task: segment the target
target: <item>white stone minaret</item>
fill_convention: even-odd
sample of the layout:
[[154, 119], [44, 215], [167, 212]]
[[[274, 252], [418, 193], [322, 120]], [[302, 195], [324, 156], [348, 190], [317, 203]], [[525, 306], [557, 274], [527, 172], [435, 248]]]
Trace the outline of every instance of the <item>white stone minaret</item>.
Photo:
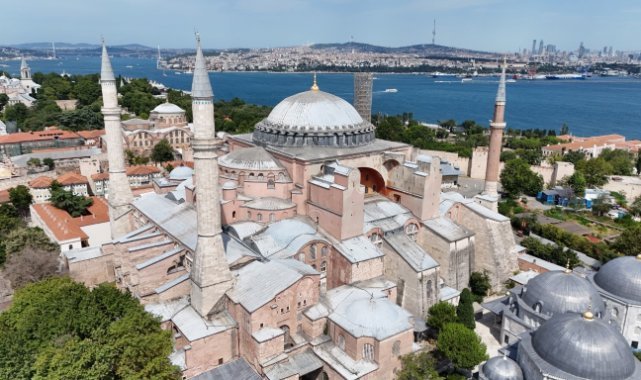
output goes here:
[[484, 194], [498, 198], [498, 190], [497, 192], [498, 183], [503, 132], [506, 126], [505, 117], [506, 95], [506, 64], [504, 61], [495, 103], [493, 119], [490, 123], [490, 139], [486, 170]]
[[20, 68], [21, 81], [22, 80], [31, 80], [30, 69], [24, 57], [22, 57]]
[[109, 167], [109, 180], [108, 199], [110, 215], [111, 237], [115, 239], [124, 235], [132, 230], [132, 223], [128, 215], [133, 197], [126, 174], [124, 156], [123, 141], [120, 117], [121, 109], [118, 104], [116, 81], [106, 47], [103, 40], [101, 72], [101, 84], [103, 100], [103, 106], [101, 110], [104, 116]]
[[193, 137], [191, 141], [194, 159], [194, 183], [196, 190], [196, 200], [198, 235], [191, 273], [191, 306], [203, 317], [207, 317], [219, 311], [222, 306], [219, 302], [232, 285], [232, 278], [226, 258], [221, 233], [220, 196], [218, 186], [218, 165], [215, 150], [217, 144], [215, 137], [213, 94], [204, 58], [200, 44], [200, 37], [196, 34], [197, 46], [196, 59], [192, 87]]

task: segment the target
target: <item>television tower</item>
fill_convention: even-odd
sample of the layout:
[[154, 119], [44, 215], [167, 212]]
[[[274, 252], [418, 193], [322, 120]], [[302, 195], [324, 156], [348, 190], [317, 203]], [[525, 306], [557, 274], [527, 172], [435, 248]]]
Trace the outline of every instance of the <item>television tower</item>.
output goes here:
[[432, 45], [435, 45], [436, 28], [436, 20], [435, 18], [433, 24], [432, 41]]

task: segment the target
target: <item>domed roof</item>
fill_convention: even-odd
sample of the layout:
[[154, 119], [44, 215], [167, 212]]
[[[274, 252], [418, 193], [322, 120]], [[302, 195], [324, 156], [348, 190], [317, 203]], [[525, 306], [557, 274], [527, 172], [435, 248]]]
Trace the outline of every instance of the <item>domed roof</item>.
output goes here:
[[252, 147], [250, 148], [243, 148], [235, 150], [223, 156], [219, 157], [218, 161], [220, 166], [227, 168], [241, 170], [255, 170], [259, 171], [278, 170], [282, 170], [282, 168], [275, 160], [271, 154], [261, 147]]
[[551, 271], [540, 274], [529, 281], [526, 286], [526, 290], [521, 299], [530, 307], [534, 309], [535, 304], [539, 303], [541, 307], [540, 313], [550, 315], [560, 314], [568, 312], [581, 313], [589, 308], [595, 313], [599, 313], [603, 311], [603, 301], [596, 289], [589, 281], [566, 271]]
[[337, 308], [330, 318], [353, 336], [358, 337], [366, 336], [382, 340], [406, 330], [413, 326], [410, 322], [411, 315], [403, 309], [391, 302], [385, 297], [363, 297], [341, 307]]
[[223, 183], [222, 188], [224, 190], [232, 190], [237, 189], [237, 184], [233, 181], [227, 181]]
[[[364, 120], [350, 103], [339, 97], [316, 89], [296, 94], [285, 99], [275, 106], [267, 118], [257, 124], [253, 137], [254, 141], [276, 146], [329, 145], [362, 145], [370, 142], [373, 138], [374, 128], [372, 124]], [[345, 135], [349, 135], [350, 139], [338, 138]]]
[[490, 359], [481, 367], [481, 372], [487, 380], [523, 380], [524, 378], [522, 370], [518, 364], [513, 360], [505, 356], [497, 356]]
[[172, 169], [170, 173], [169, 174], [169, 179], [171, 180], [180, 181], [188, 179], [192, 177], [193, 175], [193, 169], [187, 166], [179, 166], [173, 169]]
[[594, 282], [604, 290], [614, 295], [633, 301], [637, 303], [641, 303], [641, 257], [626, 256], [617, 258], [608, 262], [601, 267], [594, 277]]
[[171, 103], [166, 102], [161, 104], [154, 108], [151, 112], [163, 113], [167, 114], [184, 113], [186, 111], [176, 105]]
[[578, 377], [587, 379], [614, 380], [631, 379], [637, 367], [636, 360], [623, 336], [613, 327], [599, 319], [586, 315], [568, 313], [554, 316], [533, 333], [532, 340], [532, 346], [538, 355], [545, 361], [558, 369]]

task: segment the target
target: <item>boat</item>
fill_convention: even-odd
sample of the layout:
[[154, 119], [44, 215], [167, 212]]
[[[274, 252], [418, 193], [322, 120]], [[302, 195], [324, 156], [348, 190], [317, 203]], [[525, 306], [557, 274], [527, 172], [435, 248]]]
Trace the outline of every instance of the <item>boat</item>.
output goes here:
[[125, 67], [130, 69], [133, 68], [133, 65], [126, 65]]
[[546, 79], [551, 80], [583, 80], [587, 77], [581, 74], [557, 74], [555, 75], [549, 75], [545, 76]]
[[434, 73], [431, 73], [432, 78], [448, 77], [452, 77], [456, 75], [453, 74], [437, 72], [432, 72]]
[[462, 78], [461, 81], [461, 83], [469, 82], [472, 81], [472, 78], [464, 77], [466, 78]]
[[173, 73], [176, 75], [181, 75], [181, 72], [177, 71]]
[[396, 93], [399, 91], [395, 88], [389, 88], [384, 90], [385, 93]]
[[516, 83], [517, 80], [515, 79], [508, 79], [507, 78], [506, 83]]

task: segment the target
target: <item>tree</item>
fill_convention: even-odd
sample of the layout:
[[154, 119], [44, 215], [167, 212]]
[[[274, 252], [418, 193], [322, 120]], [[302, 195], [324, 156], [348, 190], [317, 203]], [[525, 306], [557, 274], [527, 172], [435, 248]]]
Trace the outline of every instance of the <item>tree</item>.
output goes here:
[[586, 186], [586, 180], [582, 172], [576, 171], [568, 178], [567, 183], [572, 189], [575, 195], [583, 197]]
[[437, 340], [437, 347], [440, 352], [451, 361], [456, 368], [470, 370], [480, 363], [488, 359], [486, 351], [486, 346], [481, 341], [480, 337], [472, 330], [459, 323], [449, 323], [444, 326]]
[[2, 111], [7, 103], [8, 103], [9, 99], [8, 95], [3, 93], [1, 94], [0, 95], [0, 111]]
[[458, 322], [470, 329], [474, 330], [476, 326], [475, 321], [473, 305], [474, 300], [472, 294], [468, 288], [465, 288], [461, 293], [459, 301], [456, 311]]
[[637, 196], [632, 203], [628, 208], [628, 209], [633, 215], [637, 216], [641, 215], [641, 196]]
[[29, 208], [33, 200], [33, 198], [27, 187], [23, 185], [19, 185], [9, 190], [9, 197], [12, 204], [16, 209], [23, 217], [27, 215], [29, 211]]
[[151, 159], [155, 162], [164, 162], [174, 160], [173, 149], [167, 139], [162, 139], [154, 146], [151, 155]]
[[30, 166], [41, 166], [41, 161], [39, 158], [33, 157], [34, 158], [30, 158], [27, 162], [27, 165]]
[[563, 123], [560, 129], [560, 133], [561, 135], [565, 135], [569, 134], [569, 126], [565, 123]]
[[55, 163], [53, 159], [51, 158], [44, 158], [42, 161], [43, 164], [47, 166], [48, 166], [49, 170], [53, 170], [55, 167]]
[[481, 302], [491, 288], [490, 280], [486, 270], [482, 272], [472, 272], [470, 276], [469, 285], [471, 291], [473, 295], [474, 295], [478, 302]]
[[616, 239], [613, 244], [613, 248], [619, 252], [625, 255], [630, 256], [635, 256], [641, 253], [641, 239], [639, 238], [641, 235], [641, 224], [636, 224], [631, 227], [624, 230]]
[[89, 105], [72, 111], [65, 111], [60, 115], [59, 120], [60, 125], [72, 131], [89, 130], [100, 129], [104, 128], [104, 124], [102, 116], [99, 112], [94, 111]]
[[79, 195], [75, 195], [73, 192], [65, 190], [54, 185], [51, 191], [50, 201], [55, 207], [66, 211], [73, 217], [77, 217], [88, 214], [88, 209], [93, 203], [93, 199]]
[[7, 256], [10, 256], [18, 253], [24, 250], [25, 248], [40, 249], [53, 252], [58, 252], [59, 247], [49, 239], [42, 229], [38, 227], [31, 227], [27, 228], [20, 228], [13, 230], [7, 234], [4, 240], [4, 244]]
[[632, 175], [634, 168], [634, 158], [633, 154], [627, 151], [619, 149], [613, 149], [605, 148], [601, 153], [599, 157], [602, 158], [611, 166], [612, 170], [609, 174], [616, 175], [625, 175], [627, 176]]
[[605, 215], [612, 207], [612, 206], [608, 201], [603, 195], [600, 195], [599, 197], [593, 200], [592, 207], [592, 212], [594, 215], [601, 216]]
[[585, 161], [586, 155], [583, 151], [571, 151], [567, 153], [562, 157], [563, 162], [564, 161], [573, 163], [575, 165], [581, 161]]
[[575, 164], [576, 170], [582, 171], [586, 181], [586, 185], [589, 187], [598, 186], [604, 185], [607, 181], [607, 175], [613, 172], [613, 168], [607, 161], [601, 157], [596, 158], [585, 161], [581, 161]]
[[542, 176], [533, 172], [526, 161], [519, 158], [507, 162], [500, 176], [500, 180], [504, 191], [509, 197], [514, 198], [518, 197], [522, 193], [533, 196], [543, 189], [543, 180]]
[[428, 315], [427, 324], [438, 331], [442, 329], [445, 324], [450, 323], [457, 322], [458, 320], [456, 314], [456, 308], [452, 305], [446, 302], [438, 302], [429, 308]]
[[429, 352], [423, 351], [418, 353], [410, 354], [401, 357], [402, 369], [396, 375], [396, 380], [442, 380], [435, 368], [436, 364], [435, 360]]
[[8, 121], [16, 121], [19, 128], [26, 119], [29, 113], [29, 110], [27, 106], [21, 103], [17, 103], [15, 104], [6, 106], [4, 110], [4, 119]]
[[103, 284], [92, 290], [67, 278], [53, 278], [28, 285], [16, 292], [12, 306], [0, 316], [0, 378], [23, 379], [180, 379], [180, 371], [169, 362], [168, 357], [172, 350], [171, 332], [161, 330], [159, 321], [146, 312], [136, 299], [111, 285]]
[[19, 252], [9, 256], [4, 266], [3, 275], [10, 281], [13, 288], [17, 289], [29, 283], [36, 282], [60, 273], [61, 268], [58, 251], [50, 251], [40, 248], [30, 246], [26, 246]]

